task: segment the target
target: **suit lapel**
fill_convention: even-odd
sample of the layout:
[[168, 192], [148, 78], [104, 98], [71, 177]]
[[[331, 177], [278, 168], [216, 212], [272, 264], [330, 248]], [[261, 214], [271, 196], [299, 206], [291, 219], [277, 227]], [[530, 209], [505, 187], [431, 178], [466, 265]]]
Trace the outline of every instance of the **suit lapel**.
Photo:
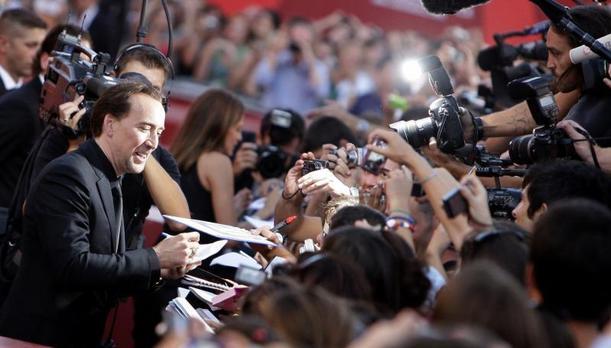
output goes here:
[[117, 242], [116, 237], [116, 233], [115, 229], [117, 225], [114, 208], [114, 203], [110, 185], [109, 181], [100, 178], [96, 183], [98, 191], [102, 201], [104, 208], [104, 212], [108, 220], [109, 224], [109, 228], [111, 240], [111, 249], [114, 253], [115, 246]]

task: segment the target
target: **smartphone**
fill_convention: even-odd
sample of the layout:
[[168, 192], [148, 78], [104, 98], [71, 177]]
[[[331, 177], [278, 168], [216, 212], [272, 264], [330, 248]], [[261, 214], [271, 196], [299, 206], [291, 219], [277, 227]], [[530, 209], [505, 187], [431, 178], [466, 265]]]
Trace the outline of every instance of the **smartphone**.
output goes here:
[[425, 194], [423, 187], [420, 183], [416, 182], [415, 182], [412, 187], [411, 196], [414, 197], [423, 197]]
[[448, 217], [453, 218], [463, 213], [466, 213], [468, 209], [468, 203], [465, 198], [461, 194], [459, 188], [455, 188], [446, 194], [443, 198], [443, 207]]

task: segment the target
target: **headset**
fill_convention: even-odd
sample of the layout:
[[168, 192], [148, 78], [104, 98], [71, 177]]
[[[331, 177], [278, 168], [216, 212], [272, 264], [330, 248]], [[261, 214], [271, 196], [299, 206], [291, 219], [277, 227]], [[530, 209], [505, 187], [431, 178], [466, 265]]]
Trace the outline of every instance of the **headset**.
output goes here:
[[[114, 61], [113, 68], [116, 73], [119, 69], [119, 64], [124, 58], [132, 52], [137, 50], [141, 50], [158, 57], [161, 62], [163, 62], [165, 72], [169, 73], [169, 76], [166, 76], [166, 80], [173, 80], [175, 77], [175, 72], [173, 63], [170, 57], [172, 51], [173, 45], [172, 25], [166, 0], [160, 0], [164, 10], [168, 27], [168, 51], [167, 55], [163, 53], [156, 47], [152, 45], [141, 42], [146, 36], [147, 33], [145, 27], [144, 19], [146, 14], [147, 0], [143, 0], [142, 5], [138, 29], [136, 35], [136, 43], [131, 44], [122, 49]], [[169, 88], [166, 94], [162, 99], [162, 103], [166, 112], [168, 107], [168, 101], [170, 93]]]

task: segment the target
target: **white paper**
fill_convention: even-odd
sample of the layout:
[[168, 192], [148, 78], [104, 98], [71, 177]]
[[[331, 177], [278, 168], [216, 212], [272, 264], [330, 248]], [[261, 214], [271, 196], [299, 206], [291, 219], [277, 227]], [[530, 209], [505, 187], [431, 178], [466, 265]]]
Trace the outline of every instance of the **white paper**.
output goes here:
[[270, 229], [274, 226], [274, 221], [272, 220], [263, 220], [259, 218], [252, 216], [245, 216], [244, 218], [246, 222], [247, 222], [253, 226], [254, 228], [258, 228], [263, 227]]
[[195, 255], [189, 262], [194, 263], [202, 261], [216, 254], [227, 244], [227, 240], [222, 240], [207, 244], [200, 244], [197, 251]]
[[199, 220], [177, 217], [168, 215], [164, 215], [164, 218], [181, 223], [196, 230], [210, 235], [220, 239], [232, 240], [272, 246], [276, 246], [276, 244], [258, 235], [253, 235], [250, 231], [240, 228], [232, 226], [215, 223]]
[[216, 264], [231, 267], [238, 268], [242, 265], [247, 266], [252, 268], [261, 269], [261, 265], [253, 258], [249, 256], [239, 253], [234, 252], [230, 252], [222, 255], [216, 258], [211, 262], [211, 266]]
[[178, 287], [177, 292], [177, 296], [179, 297], [186, 298], [186, 297], [189, 293], [189, 289], [184, 288], [182, 287]]
[[251, 202], [248, 207], [248, 210], [253, 210], [257, 211], [265, 207], [266, 197], [261, 197]]
[[212, 304], [212, 300], [216, 295], [214, 293], [193, 287], [189, 287], [189, 289], [196, 297], [205, 302], [208, 304]]

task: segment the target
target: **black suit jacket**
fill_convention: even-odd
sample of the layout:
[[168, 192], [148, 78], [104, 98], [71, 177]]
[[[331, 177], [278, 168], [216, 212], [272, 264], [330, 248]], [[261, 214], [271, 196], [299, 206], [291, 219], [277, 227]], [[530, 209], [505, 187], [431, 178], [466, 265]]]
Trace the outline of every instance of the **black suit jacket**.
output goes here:
[[[52, 346], [70, 346], [87, 347], [96, 345], [102, 338], [105, 320], [109, 309], [116, 304], [118, 298], [149, 289], [159, 278], [159, 261], [153, 249], [140, 249], [125, 251], [125, 242], [117, 239], [117, 224], [110, 181], [118, 180], [110, 163], [94, 140], [88, 140], [76, 151], [65, 155], [53, 161], [45, 168], [32, 188], [28, 197], [25, 214], [22, 247], [23, 256], [21, 266], [0, 314], [0, 335]], [[120, 247], [119, 253], [113, 254], [118, 242]]]
[[3, 81], [4, 80], [0, 79], [0, 96], [4, 95], [7, 91]]
[[0, 98], [0, 162], [2, 166], [0, 173], [0, 207], [9, 207], [22, 168], [33, 145], [43, 130], [43, 123], [39, 117], [39, 102], [42, 85], [40, 78], [36, 77], [18, 89], [12, 90]]

